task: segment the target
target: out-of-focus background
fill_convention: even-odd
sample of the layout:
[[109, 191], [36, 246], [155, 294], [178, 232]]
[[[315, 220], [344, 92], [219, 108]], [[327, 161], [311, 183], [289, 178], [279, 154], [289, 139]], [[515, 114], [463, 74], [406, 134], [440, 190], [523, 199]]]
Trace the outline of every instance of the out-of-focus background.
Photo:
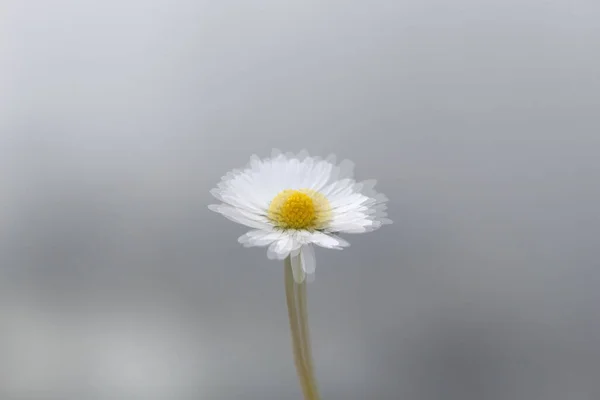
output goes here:
[[7, 0], [0, 7], [0, 400], [158, 400], [301, 399], [292, 361], [281, 264], [267, 260], [264, 249], [244, 249], [235, 241], [246, 229], [208, 211], [209, 191], [227, 170], [244, 165], [251, 154], [269, 155], [271, 147], [353, 159], [359, 179], [378, 178], [378, 188], [389, 196], [392, 225], [371, 234], [349, 237], [353, 245], [343, 252], [317, 251], [317, 279], [309, 288], [309, 309], [318, 378], [324, 399], [368, 400], [587, 400], [600, 398], [600, 114], [600, 3], [595, 0], [469, 0], [339, 1]]

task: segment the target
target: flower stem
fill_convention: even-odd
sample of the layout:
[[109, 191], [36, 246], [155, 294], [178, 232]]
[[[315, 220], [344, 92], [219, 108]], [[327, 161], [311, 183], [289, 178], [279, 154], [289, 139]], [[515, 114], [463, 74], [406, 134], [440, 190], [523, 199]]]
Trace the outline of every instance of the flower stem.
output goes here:
[[290, 256], [284, 262], [286, 296], [295, 364], [300, 383], [305, 400], [320, 400], [314, 375], [308, 324], [306, 301], [306, 281], [300, 284], [296, 283], [293, 279]]

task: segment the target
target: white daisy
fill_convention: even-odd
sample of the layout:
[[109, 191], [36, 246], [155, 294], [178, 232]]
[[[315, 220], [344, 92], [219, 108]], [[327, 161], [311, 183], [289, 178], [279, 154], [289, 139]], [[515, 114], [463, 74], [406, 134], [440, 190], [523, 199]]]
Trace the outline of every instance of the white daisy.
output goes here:
[[340, 249], [349, 246], [348, 242], [339, 237], [337, 233], [359, 233], [371, 231], [391, 222], [385, 215], [387, 197], [374, 191], [375, 180], [357, 182], [353, 180], [353, 164], [346, 159], [337, 166], [333, 154], [324, 160], [317, 157], [310, 157], [305, 150], [296, 155], [291, 153], [283, 154], [274, 149], [271, 158], [261, 159], [252, 155], [249, 165], [243, 169], [230, 171], [210, 193], [223, 203], [209, 206], [211, 210], [220, 213], [229, 219], [255, 229], [238, 238], [245, 247], [268, 246], [267, 258], [283, 260], [290, 257], [294, 278], [297, 283], [303, 282], [307, 274], [309, 278], [315, 273], [315, 258], [312, 244], [331, 249]]

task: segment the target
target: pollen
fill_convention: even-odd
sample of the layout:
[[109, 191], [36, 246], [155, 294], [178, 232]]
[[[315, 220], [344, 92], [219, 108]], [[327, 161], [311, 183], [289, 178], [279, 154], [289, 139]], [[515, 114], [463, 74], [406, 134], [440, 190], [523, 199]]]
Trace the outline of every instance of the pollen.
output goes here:
[[300, 189], [298, 190], [286, 189], [277, 194], [270, 204], [268, 212], [269, 219], [278, 227], [282, 229], [309, 230], [322, 229], [329, 219], [330, 211], [329, 203], [325, 196], [318, 192], [308, 189]]

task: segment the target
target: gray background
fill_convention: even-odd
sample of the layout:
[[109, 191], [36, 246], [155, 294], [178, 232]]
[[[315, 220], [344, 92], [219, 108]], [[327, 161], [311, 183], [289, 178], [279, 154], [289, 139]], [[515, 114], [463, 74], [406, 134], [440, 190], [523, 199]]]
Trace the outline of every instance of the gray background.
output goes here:
[[372, 234], [352, 236], [349, 250], [317, 252], [317, 279], [309, 288], [309, 305], [317, 372], [324, 399], [463, 399], [583, 400], [600, 398], [600, 270], [599, 266], [600, 142], [600, 3], [596, 0], [212, 1], [173, 0], [4, 1], [0, 15], [0, 400], [299, 399], [285, 311], [282, 266], [267, 259], [264, 249], [242, 249], [235, 240], [246, 230], [207, 210], [209, 191], [227, 170], [244, 165], [253, 152], [265, 157], [273, 147], [322, 155], [332, 152], [356, 162], [358, 179], [378, 178], [378, 188], [390, 197], [390, 216], [396, 223]]

